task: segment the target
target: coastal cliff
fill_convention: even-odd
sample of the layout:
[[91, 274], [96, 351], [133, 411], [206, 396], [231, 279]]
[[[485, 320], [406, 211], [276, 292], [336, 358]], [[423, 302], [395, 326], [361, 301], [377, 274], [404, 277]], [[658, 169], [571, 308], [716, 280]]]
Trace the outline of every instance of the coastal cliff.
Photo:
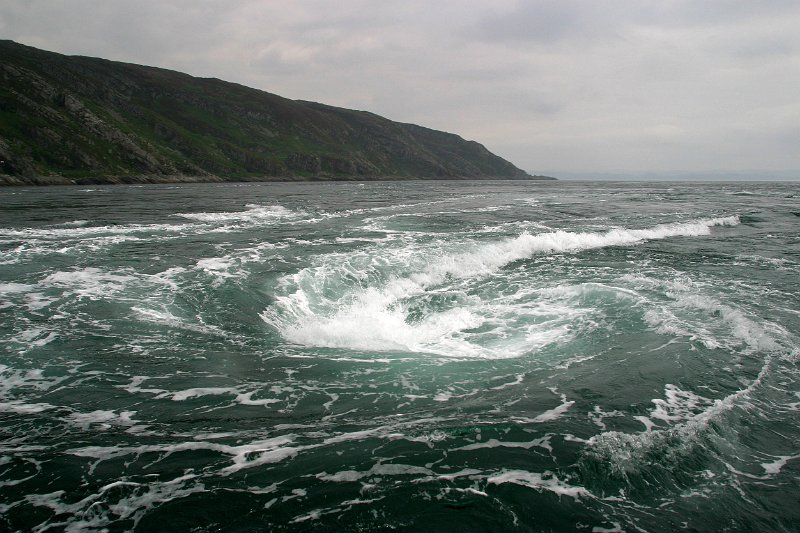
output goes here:
[[548, 179], [527, 173], [488, 151], [483, 145], [452, 134], [390, 120], [368, 112], [343, 109], [312, 102], [298, 101], [217, 79], [199, 78], [173, 71], [94, 58], [62, 55], [0, 40], [0, 184], [116, 183], [182, 181], [431, 179]]

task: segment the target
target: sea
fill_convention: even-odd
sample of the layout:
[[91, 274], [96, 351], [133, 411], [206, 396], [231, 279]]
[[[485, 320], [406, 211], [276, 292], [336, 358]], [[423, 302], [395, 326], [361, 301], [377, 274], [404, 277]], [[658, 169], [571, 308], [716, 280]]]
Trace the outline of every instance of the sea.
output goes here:
[[181, 184], [6, 188], [0, 190], [0, 531], [757, 531], [800, 531], [800, 183], [408, 181], [374, 182]]

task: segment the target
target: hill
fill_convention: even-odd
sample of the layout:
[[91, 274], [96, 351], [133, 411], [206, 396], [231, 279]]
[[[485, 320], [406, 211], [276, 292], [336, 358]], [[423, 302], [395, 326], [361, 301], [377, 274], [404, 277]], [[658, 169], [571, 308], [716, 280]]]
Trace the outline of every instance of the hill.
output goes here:
[[70, 183], [308, 179], [465, 179], [484, 178], [535, 179], [476, 142], [416, 125], [395, 122], [371, 113], [294, 100], [217, 79], [199, 78], [169, 70], [86, 57], [61, 55], [6, 41], [0, 41], [0, 183]]

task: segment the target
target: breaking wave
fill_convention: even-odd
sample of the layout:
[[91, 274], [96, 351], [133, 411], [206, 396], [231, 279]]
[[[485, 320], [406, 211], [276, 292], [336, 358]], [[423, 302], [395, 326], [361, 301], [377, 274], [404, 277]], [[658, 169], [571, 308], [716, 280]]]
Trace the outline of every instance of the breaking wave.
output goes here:
[[[515, 238], [473, 245], [451, 253], [407, 248], [380, 248], [369, 254], [357, 252], [348, 256], [322, 257], [320, 266], [306, 268], [283, 280], [286, 293], [262, 313], [262, 318], [291, 342], [303, 345], [364, 350], [425, 352], [448, 356], [494, 358], [515, 357], [572, 338], [575, 324], [585, 318], [585, 310], [563, 305], [557, 297], [527, 303], [520, 308], [519, 295], [474, 294], [469, 285], [493, 274], [514, 262], [542, 254], [565, 253], [614, 246], [623, 246], [672, 237], [709, 235], [714, 226], [732, 226], [740, 223], [737, 216], [660, 225], [644, 229], [614, 229], [604, 232], [575, 232], [559, 231], [536, 234], [524, 233]], [[535, 317], [512, 335], [507, 331], [519, 314]]]

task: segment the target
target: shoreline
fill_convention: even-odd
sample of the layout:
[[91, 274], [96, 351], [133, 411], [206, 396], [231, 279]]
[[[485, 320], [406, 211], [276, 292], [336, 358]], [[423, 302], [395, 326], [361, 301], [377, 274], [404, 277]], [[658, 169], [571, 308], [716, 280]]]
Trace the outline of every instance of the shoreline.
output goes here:
[[75, 179], [57, 175], [45, 176], [29, 176], [25, 177], [0, 174], [0, 187], [52, 186], [119, 185], [141, 184], [206, 183], [230, 183], [305, 182], [345, 182], [378, 181], [466, 181], [481, 180], [504, 181], [557, 181], [557, 178], [546, 176], [511, 177], [505, 176], [454, 177], [361, 176], [332, 177], [327, 176], [309, 177], [285, 176], [243, 177], [227, 179], [214, 175], [202, 175], [198, 176], [180, 175], [97, 176]]

